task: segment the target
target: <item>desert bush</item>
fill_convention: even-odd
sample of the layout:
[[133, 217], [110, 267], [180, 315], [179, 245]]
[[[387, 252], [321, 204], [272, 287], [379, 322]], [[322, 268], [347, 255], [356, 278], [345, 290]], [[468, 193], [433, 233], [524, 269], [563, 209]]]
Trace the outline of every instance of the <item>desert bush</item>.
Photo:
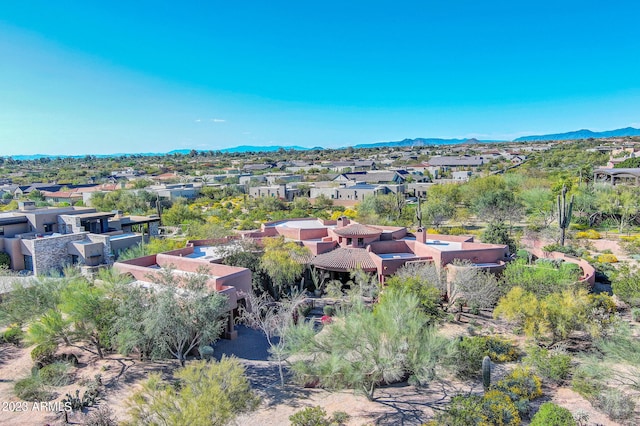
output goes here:
[[631, 309], [631, 316], [634, 322], [640, 322], [640, 308], [636, 307]]
[[408, 378], [418, 383], [426, 383], [435, 376], [437, 367], [450, 356], [451, 342], [429, 326], [430, 319], [421, 308], [420, 301], [415, 295], [400, 289], [388, 288], [372, 311], [360, 301], [347, 312], [340, 313], [337, 320], [326, 325], [319, 334], [310, 322], [300, 322], [288, 330], [286, 353], [298, 359], [291, 366], [296, 380], [301, 383], [314, 383], [322, 387], [336, 389], [351, 388], [372, 399], [378, 385], [399, 382]]
[[530, 424], [532, 426], [574, 426], [578, 423], [574, 419], [570, 411], [562, 407], [550, 402], [546, 402], [540, 406], [540, 408], [533, 418]]
[[511, 400], [508, 395], [496, 390], [491, 390], [482, 397], [475, 395], [460, 395], [453, 397], [448, 407], [444, 412], [437, 414], [433, 424], [453, 426], [482, 425], [519, 425], [521, 421], [517, 407]]
[[573, 371], [571, 383], [571, 388], [576, 392], [588, 400], [592, 401], [602, 390], [603, 386], [600, 381], [603, 377], [603, 372], [591, 365], [586, 365], [581, 365]]
[[65, 362], [61, 362], [57, 361], [45, 366], [39, 370], [39, 374], [42, 381], [45, 385], [54, 386], [64, 386], [69, 385], [72, 381], [72, 377], [70, 373], [70, 365]]
[[640, 307], [640, 273], [636, 270], [631, 270], [627, 267], [622, 267], [612, 283], [612, 290], [615, 295], [625, 302], [635, 307]]
[[540, 378], [531, 372], [530, 368], [519, 366], [503, 379], [497, 382], [495, 386], [495, 389], [499, 390], [510, 396], [513, 401], [525, 399], [530, 401], [542, 396], [542, 382]]
[[331, 316], [335, 315], [336, 311], [334, 306], [329, 305], [325, 305], [323, 308], [323, 311], [324, 315]]
[[2, 338], [4, 342], [19, 345], [24, 337], [24, 333], [21, 327], [17, 324], [12, 324], [3, 332]]
[[200, 426], [198, 425], [219, 426], [228, 424], [240, 413], [252, 410], [258, 401], [247, 380], [244, 367], [237, 359], [224, 357], [219, 361], [193, 361], [174, 372], [174, 377], [178, 380], [177, 384], [168, 383], [162, 380], [159, 373], [150, 373], [148, 379], [142, 383], [140, 388], [128, 399], [130, 421], [122, 424], [141, 426], [147, 425], [168, 424], [167, 418], [172, 420], [171, 424]]
[[31, 351], [30, 355], [32, 360], [37, 363], [46, 364], [52, 362], [56, 351], [58, 347], [57, 344], [49, 342], [50, 343], [43, 343], [38, 345]]
[[521, 421], [518, 409], [509, 395], [498, 390], [491, 390], [484, 395], [482, 402], [483, 410], [489, 423], [493, 425], [519, 425]]
[[83, 426], [117, 426], [118, 422], [112, 410], [107, 406], [100, 406], [88, 414], [84, 419]]
[[597, 396], [596, 401], [596, 406], [600, 409], [612, 420], [628, 420], [633, 417], [636, 403], [634, 398], [616, 389], [608, 389]]
[[0, 269], [9, 269], [10, 265], [11, 259], [9, 254], [1, 250], [0, 255]]
[[346, 412], [340, 411], [335, 412], [331, 417], [327, 417], [326, 410], [319, 406], [305, 408], [295, 413], [289, 417], [292, 426], [339, 426], [343, 425], [348, 421], [350, 417]]
[[534, 265], [529, 265], [526, 259], [519, 259], [509, 263], [503, 273], [505, 291], [508, 291], [516, 286], [533, 293], [538, 297], [545, 296], [549, 294], [569, 287], [579, 280], [581, 270], [577, 265], [566, 262], [558, 262], [545, 259], [538, 259]]
[[39, 375], [37, 368], [36, 370], [32, 371], [31, 375], [15, 382], [14, 387], [14, 392], [17, 397], [23, 400], [30, 401], [49, 401], [55, 396], [47, 390]]
[[640, 235], [636, 235], [634, 236], [620, 236], [622, 248], [630, 255], [636, 255], [640, 254]]
[[330, 424], [329, 420], [326, 417], [327, 413], [322, 407], [318, 406], [305, 408], [295, 413], [289, 417], [292, 426], [329, 426]]
[[597, 261], [601, 263], [617, 263], [618, 261], [617, 257], [613, 254], [607, 254], [602, 254], [597, 257]]
[[560, 350], [549, 350], [536, 346], [532, 346], [527, 349], [527, 355], [525, 362], [536, 370], [541, 376], [554, 382], [559, 383], [567, 378], [571, 370], [571, 356]]
[[516, 360], [520, 357], [516, 346], [510, 340], [494, 336], [474, 336], [472, 337], [464, 337], [458, 341], [455, 355], [453, 361], [453, 365], [457, 375], [463, 378], [470, 378], [479, 376], [483, 357], [488, 355], [493, 362], [508, 362]]
[[601, 237], [600, 233], [595, 230], [591, 229], [590, 229], [586, 231], [575, 232], [575, 238], [580, 239], [600, 239]]

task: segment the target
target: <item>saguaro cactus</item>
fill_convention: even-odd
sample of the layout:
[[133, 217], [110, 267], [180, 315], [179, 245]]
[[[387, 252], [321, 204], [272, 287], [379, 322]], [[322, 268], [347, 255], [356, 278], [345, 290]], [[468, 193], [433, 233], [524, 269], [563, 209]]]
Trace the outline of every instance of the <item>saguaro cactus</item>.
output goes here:
[[489, 356], [485, 356], [482, 361], [482, 373], [483, 387], [485, 392], [488, 391], [491, 385], [491, 360]]
[[566, 229], [568, 229], [571, 221], [573, 205], [574, 201], [574, 196], [572, 195], [569, 203], [567, 206], [566, 196], [567, 190], [566, 186], [563, 186], [561, 195], [558, 195], [557, 199], [558, 209], [558, 222], [560, 229], [560, 243], [563, 247], [565, 243]]

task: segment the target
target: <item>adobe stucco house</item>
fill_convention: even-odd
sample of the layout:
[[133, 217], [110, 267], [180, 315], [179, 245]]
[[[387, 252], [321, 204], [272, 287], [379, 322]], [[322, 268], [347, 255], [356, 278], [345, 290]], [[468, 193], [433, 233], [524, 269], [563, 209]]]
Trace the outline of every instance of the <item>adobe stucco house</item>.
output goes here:
[[19, 210], [0, 214], [0, 250], [8, 253], [11, 259], [10, 269], [18, 271], [27, 270], [36, 275], [46, 274], [72, 264], [90, 267], [113, 263], [113, 256], [120, 251], [138, 244], [143, 240], [158, 234], [159, 216], [123, 216], [116, 212], [97, 212], [94, 208], [75, 207], [36, 208], [34, 202], [19, 202]]
[[221, 259], [213, 254], [214, 248], [205, 244], [199, 245], [189, 243], [185, 248], [162, 253], [114, 263], [113, 267], [123, 274], [129, 274], [140, 283], [155, 284], [162, 281], [157, 275], [163, 269], [177, 276], [185, 274], [206, 274], [208, 278], [206, 284], [210, 292], [217, 292], [227, 297], [226, 311], [229, 315], [223, 337], [234, 340], [238, 335], [234, 328], [234, 318], [237, 313], [238, 302], [244, 303], [246, 295], [252, 293], [252, 275], [249, 269], [215, 263]]
[[346, 218], [341, 218], [335, 221], [316, 219], [293, 219], [265, 223], [259, 232], [246, 233], [244, 237], [259, 238], [282, 236], [289, 240], [298, 242], [309, 249], [313, 257], [309, 264], [337, 275], [359, 268], [372, 273], [376, 273], [381, 282], [408, 262], [433, 262], [442, 268], [456, 260], [468, 260], [475, 266], [494, 271], [502, 270], [510, 256], [508, 246], [499, 244], [475, 243], [472, 236], [429, 235], [421, 228], [414, 234], [409, 233], [406, 227], [365, 225], [353, 222]]

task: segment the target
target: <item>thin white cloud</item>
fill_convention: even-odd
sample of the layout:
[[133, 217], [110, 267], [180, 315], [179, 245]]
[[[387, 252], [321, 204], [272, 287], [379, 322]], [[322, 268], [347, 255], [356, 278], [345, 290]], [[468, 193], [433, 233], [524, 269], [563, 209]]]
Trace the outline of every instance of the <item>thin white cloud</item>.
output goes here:
[[199, 123], [203, 120], [199, 119], [196, 119], [194, 121], [197, 123]]
[[216, 123], [223, 123], [227, 121], [224, 119], [217, 118], [213, 118], [209, 121]]

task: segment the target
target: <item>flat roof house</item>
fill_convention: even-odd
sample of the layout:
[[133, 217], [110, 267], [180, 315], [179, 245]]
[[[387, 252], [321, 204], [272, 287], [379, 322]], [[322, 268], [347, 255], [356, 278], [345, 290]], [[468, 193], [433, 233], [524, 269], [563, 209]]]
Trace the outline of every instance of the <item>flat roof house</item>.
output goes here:
[[11, 259], [11, 269], [19, 271], [26, 270], [36, 275], [46, 274], [53, 270], [61, 270], [65, 265], [75, 264], [90, 267], [113, 263], [112, 257], [120, 251], [138, 244], [143, 240], [158, 234], [160, 218], [156, 216], [124, 216], [118, 212], [97, 212], [94, 208], [80, 207], [36, 208], [35, 202], [25, 201], [19, 203], [19, 210], [0, 214], [0, 250], [8, 253]]

